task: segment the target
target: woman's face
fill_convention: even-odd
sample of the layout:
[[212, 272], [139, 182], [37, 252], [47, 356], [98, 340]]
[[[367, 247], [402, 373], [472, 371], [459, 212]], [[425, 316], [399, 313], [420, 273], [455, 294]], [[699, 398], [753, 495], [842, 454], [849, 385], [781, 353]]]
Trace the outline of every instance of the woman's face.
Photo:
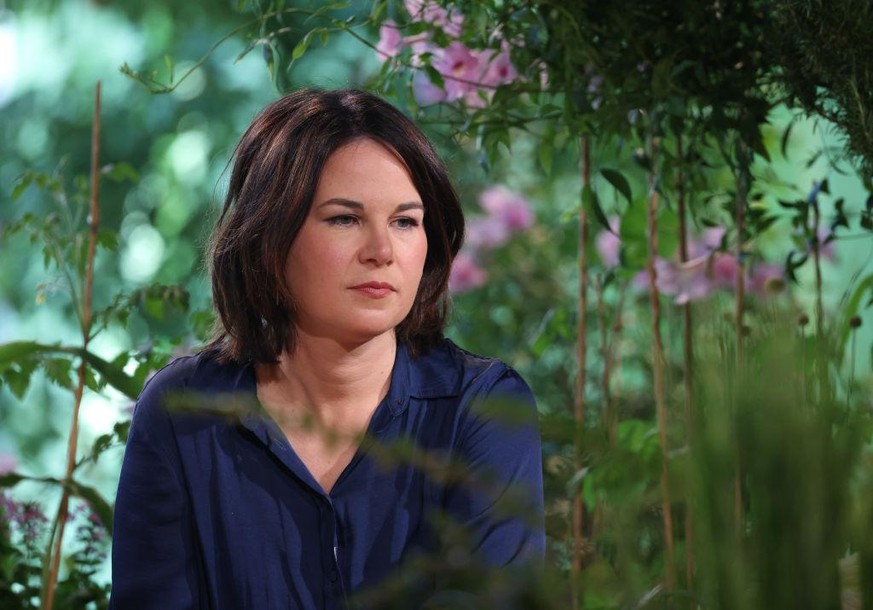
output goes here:
[[360, 343], [393, 330], [406, 317], [414, 302], [422, 275], [427, 251], [423, 203], [403, 163], [384, 146], [370, 139], [359, 139], [341, 147], [328, 158], [316, 190], [310, 212], [290, 250], [286, 265], [286, 277], [296, 304], [295, 319], [298, 332], [302, 335], [334, 339], [341, 343]]

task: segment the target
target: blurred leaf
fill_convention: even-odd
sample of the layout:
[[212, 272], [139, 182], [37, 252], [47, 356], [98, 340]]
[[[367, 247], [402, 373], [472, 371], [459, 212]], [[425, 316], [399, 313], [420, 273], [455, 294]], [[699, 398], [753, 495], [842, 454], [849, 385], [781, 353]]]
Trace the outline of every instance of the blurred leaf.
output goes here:
[[633, 200], [630, 184], [624, 175], [619, 171], [608, 168], [601, 168], [600, 172], [610, 183], [617, 191], [623, 195], [629, 204], [632, 204]]
[[111, 532], [113, 523], [113, 511], [112, 507], [95, 488], [83, 484], [76, 481], [71, 481], [69, 485], [70, 492], [88, 502], [93, 511], [98, 515], [103, 525], [107, 531]]
[[110, 164], [101, 168], [101, 173], [109, 179], [115, 182], [120, 182], [129, 181], [134, 183], [140, 180], [139, 174], [134, 167], [127, 163], [121, 162], [120, 163]]
[[595, 192], [589, 185], [584, 185], [582, 192], [582, 202], [586, 209], [593, 214], [598, 223], [607, 231], [611, 231], [608, 219], [603, 211], [598, 198]]
[[141, 389], [134, 379], [134, 378], [126, 374], [121, 367], [115, 366], [104, 360], [92, 352], [88, 351], [84, 351], [83, 355], [88, 363], [97, 371], [106, 382], [132, 399], [136, 399]]

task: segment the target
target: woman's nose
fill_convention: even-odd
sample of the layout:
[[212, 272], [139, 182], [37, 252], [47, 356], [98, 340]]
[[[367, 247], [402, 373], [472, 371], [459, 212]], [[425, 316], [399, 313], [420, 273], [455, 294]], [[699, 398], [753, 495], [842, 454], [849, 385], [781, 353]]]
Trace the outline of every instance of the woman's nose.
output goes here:
[[380, 265], [385, 265], [390, 264], [393, 260], [393, 245], [391, 241], [391, 237], [387, 229], [370, 228], [366, 235], [366, 240], [361, 249], [360, 255], [362, 262]]

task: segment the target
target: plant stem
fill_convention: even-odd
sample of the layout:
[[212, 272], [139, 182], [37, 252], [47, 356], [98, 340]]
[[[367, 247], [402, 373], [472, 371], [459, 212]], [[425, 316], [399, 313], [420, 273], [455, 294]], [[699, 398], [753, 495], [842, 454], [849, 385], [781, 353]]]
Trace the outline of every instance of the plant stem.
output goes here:
[[[74, 406], [68, 446], [65, 480], [56, 519], [57, 528], [49, 566], [48, 579], [44, 581], [42, 609], [52, 610], [57, 586], [65, 527], [68, 520], [70, 488], [76, 464], [79, 416], [87, 372], [87, 362], [83, 356], [78, 369], [78, 380], [74, 395]], [[92, 301], [94, 266], [99, 218], [99, 160], [101, 85], [99, 81], [96, 86], [91, 148], [91, 190], [88, 243], [83, 296], [81, 327], [83, 342], [82, 352], [87, 350], [90, 338], [90, 328], [92, 320]]]
[[[750, 161], [748, 148], [742, 138], [738, 136], [737, 141], [736, 200], [735, 205], [735, 224], [737, 233], [736, 248], [737, 267], [735, 305], [735, 369], [734, 400], [737, 400], [743, 377], [744, 368], [743, 359], [744, 352], [743, 345], [745, 334], [744, 320], [745, 302], [745, 264], [744, 259], [745, 227], [745, 213], [750, 184]], [[742, 457], [737, 446], [734, 485], [734, 514], [737, 538], [741, 537], [743, 533]]]
[[601, 377], [601, 387], [603, 419], [603, 425], [606, 431], [608, 442], [611, 446], [613, 441], [611, 432], [613, 416], [611, 401], [611, 392], [610, 388], [611, 376], [610, 356], [611, 348], [609, 336], [606, 307], [604, 292], [605, 288], [602, 281], [598, 279], [596, 283], [598, 329], [600, 329], [600, 354], [603, 366]]
[[661, 481], [662, 505], [665, 551], [665, 588], [668, 595], [675, 586], [675, 575], [673, 529], [668, 473], [668, 463], [669, 455], [667, 433], [667, 417], [664, 360], [664, 351], [660, 325], [660, 295], [658, 289], [655, 262], [658, 252], [657, 229], [657, 219], [659, 198], [658, 191], [658, 180], [655, 161], [658, 144], [655, 135], [649, 135], [647, 145], [647, 153], [649, 158], [648, 221], [648, 261], [649, 289], [652, 320], [652, 352], [655, 400], [661, 455]]
[[[582, 440], [585, 421], [586, 352], [587, 345], [586, 338], [588, 301], [587, 296], [588, 272], [587, 250], [588, 246], [588, 224], [586, 206], [581, 205], [579, 215], [579, 261], [579, 294], [577, 340], [577, 352], [578, 368], [576, 380], [574, 407], [574, 416], [576, 431], [574, 438], [574, 468], [577, 473], [583, 468]], [[572, 515], [573, 554], [572, 559], [572, 609], [577, 610], [581, 603], [581, 593], [579, 589], [579, 577], [583, 563], [584, 541], [584, 507], [580, 488], [574, 493]], [[590, 142], [587, 136], [581, 138], [581, 159], [580, 168], [583, 192], [590, 184]]]
[[823, 283], [822, 279], [821, 260], [819, 237], [819, 229], [821, 221], [820, 207], [817, 198], [812, 202], [813, 218], [813, 235], [811, 240], [815, 274], [815, 297], [816, 349], [815, 354], [816, 364], [819, 380], [819, 404], [825, 404], [831, 397], [830, 386], [828, 376], [827, 355], [824, 328]]
[[[693, 395], [694, 391], [693, 346], [693, 322], [691, 301], [686, 301], [683, 305], [683, 352], [685, 375], [684, 409], [686, 444], [690, 447], [694, 442], [694, 410]], [[679, 247], [680, 260], [684, 263], [688, 261], [688, 241], [686, 195], [683, 167], [684, 157], [682, 135], [680, 132], [677, 136], [677, 196], [679, 227]], [[692, 499], [690, 495], [686, 500], [686, 509], [684, 518], [685, 534], [685, 562], [686, 590], [693, 590], [694, 559], [693, 550], [693, 513], [691, 505]]]

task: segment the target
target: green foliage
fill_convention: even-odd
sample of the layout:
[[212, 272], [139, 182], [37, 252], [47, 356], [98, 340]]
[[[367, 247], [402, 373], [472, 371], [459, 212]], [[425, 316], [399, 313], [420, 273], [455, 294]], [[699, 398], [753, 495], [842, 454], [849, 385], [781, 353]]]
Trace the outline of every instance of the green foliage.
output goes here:
[[[534, 226], [479, 256], [490, 277], [482, 287], [455, 295], [450, 335], [473, 351], [500, 356], [519, 368], [535, 390], [542, 414], [549, 551], [543, 574], [488, 570], [464, 553], [464, 532], [445, 522], [446, 555], [416, 558], [381, 589], [363, 594], [380, 607], [408, 607], [424, 577], [440, 580], [446, 593], [423, 607], [564, 608], [575, 590], [584, 608], [677, 607], [689, 603], [708, 608], [834, 608], [841, 595], [873, 597], [873, 547], [868, 372], [857, 371], [859, 326], [873, 306], [873, 274], [861, 262], [845, 294], [826, 304], [827, 247], [873, 233], [873, 196], [857, 197], [836, 186], [842, 168], [825, 145], [806, 159], [796, 114], [780, 133], [776, 116], [785, 102], [831, 120], [862, 164], [867, 191], [873, 147], [869, 142], [870, 8], [865, 2], [623, 2], [495, 1], [438, 3], [464, 16], [458, 35], [408, 14], [403, 2], [380, 1], [364, 5], [241, 1], [209, 14], [214, 27], [198, 37], [187, 32], [192, 6], [125, 7], [156, 40], [141, 69], [123, 65], [121, 72], [160, 97], [128, 92], [132, 108], [107, 113], [107, 158], [129, 160], [101, 168], [110, 205], [97, 239], [101, 250], [90, 340], [121, 330], [131, 342], [111, 355], [60, 339], [19, 339], [0, 345], [0, 380], [13, 396], [24, 400], [40, 375], [59, 387], [74, 391], [81, 365], [91, 391], [115, 390], [131, 398], [174, 348], [207, 338], [214, 316], [196, 308], [204, 290], [193, 262], [140, 283], [124, 279], [117, 261], [135, 226], [156, 227], [174, 253], [203, 240], [204, 209], [219, 171], [190, 180], [172, 167], [191, 150], [172, 152], [181, 132], [201, 134], [220, 163], [256, 108], [276, 93], [263, 82], [258, 97], [228, 85], [231, 63], [257, 59], [280, 92], [305, 84], [301, 73], [349, 43], [356, 45], [347, 81], [381, 92], [414, 116], [441, 147], [465, 199], [472, 199], [486, 183], [506, 181], [530, 197], [537, 217]], [[26, 258], [39, 260], [53, 277], [36, 290], [36, 302], [56, 308], [71, 326], [82, 325], [88, 188], [85, 173], [83, 128], [67, 126], [68, 145], [53, 140], [38, 159], [63, 151], [67, 160], [50, 171], [33, 171], [23, 155], [8, 161], [18, 178], [10, 190], [14, 207], [2, 211], [4, 241], [30, 238]], [[722, 285], [694, 308], [691, 366], [683, 360], [682, 313], [662, 297], [668, 413], [666, 446], [659, 436], [653, 393], [652, 319], [647, 294], [632, 281], [647, 265], [650, 244], [663, 261], [678, 263], [680, 200], [686, 205], [687, 238], [707, 227], [724, 227], [725, 234], [698, 263], [712, 275], [716, 263], [733, 257], [739, 272], [769, 260], [784, 261], [785, 292], [744, 295]], [[453, 77], [438, 68], [436, 54], [453, 42], [497, 54], [506, 41], [518, 78], [476, 92], [476, 100], [422, 105], [417, 100], [413, 77], [425, 75], [437, 89], [446, 89]], [[0, 517], [0, 607], [23, 608], [40, 590], [45, 544], [28, 543]], [[70, 576], [58, 589], [59, 607], [105, 606], [106, 587], [94, 583], [100, 552], [69, 552]], [[405, 35], [429, 39], [435, 47], [417, 58], [408, 47], [375, 71], [374, 36], [387, 18]], [[27, 476], [29, 483], [67, 487], [109, 523], [110, 502], [78, 478]], [[125, 441], [127, 421], [96, 438], [77, 458], [77, 474]], [[579, 374], [574, 343], [580, 338], [587, 356], [584, 423], [573, 416], [573, 377]], [[619, 240], [619, 266], [607, 265], [593, 239], [612, 231]], [[579, 494], [585, 503], [584, 541], [573, 540], [572, 503]], [[673, 539], [665, 536], [661, 466], [668, 472]], [[589, 215], [591, 242], [579, 244], [576, 223], [583, 208]], [[421, 459], [402, 444], [385, 453], [388, 460]], [[578, 332], [580, 289], [588, 297], [587, 326]], [[576, 255], [585, 247], [589, 280], [582, 287]], [[34, 298], [18, 286], [11, 300], [24, 310]], [[658, 234], [650, 232], [649, 204], [658, 198]], [[581, 546], [584, 568], [571, 583], [575, 547]], [[185, 98], [185, 88], [200, 79], [207, 94]], [[807, 169], [820, 178], [811, 192], [798, 176]], [[25, 277], [17, 261], [8, 265], [11, 286]], [[788, 185], [777, 167], [780, 154], [794, 173]], [[687, 557], [695, 572], [669, 585], [668, 572], [684, 574]], [[590, 166], [579, 168], [583, 141], [591, 147]], [[26, 480], [14, 472], [0, 479], [4, 488]], [[4, 128], [7, 143], [23, 138], [9, 122]], [[693, 409], [684, 410], [684, 389], [693, 386]], [[667, 565], [669, 543], [675, 543], [674, 566]]]

